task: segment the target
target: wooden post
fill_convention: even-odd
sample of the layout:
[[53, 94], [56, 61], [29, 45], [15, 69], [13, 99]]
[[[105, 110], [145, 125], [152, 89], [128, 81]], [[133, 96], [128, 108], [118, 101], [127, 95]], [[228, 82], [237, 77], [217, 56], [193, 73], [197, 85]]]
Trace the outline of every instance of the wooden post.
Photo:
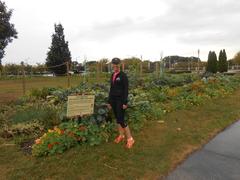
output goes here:
[[97, 61], [96, 66], [96, 79], [98, 83], [99, 80], [99, 63]]
[[99, 76], [101, 80], [102, 70], [102, 61], [98, 62], [100, 63], [99, 66]]
[[158, 79], [159, 77], [159, 72], [158, 63], [157, 61], [155, 65], [156, 67], [156, 75]]
[[23, 91], [23, 95], [25, 95], [26, 91], [26, 86], [25, 82], [26, 84], [25, 79], [25, 75], [24, 62], [21, 62], [22, 68], [22, 83]]
[[100, 72], [102, 75], [103, 69], [103, 63], [104, 62], [100, 61], [101, 69], [100, 67]]
[[163, 67], [164, 69], [163, 56], [163, 51], [161, 51], [160, 58], [160, 67], [159, 65], [160, 69], [160, 77], [163, 77], [164, 70]]
[[69, 62], [68, 60], [66, 66], [67, 64], [67, 86], [69, 89], [70, 85], [70, 80], [69, 67]]
[[140, 69], [140, 77], [142, 77], [143, 66], [142, 61], [142, 56], [141, 56]]
[[140, 63], [140, 77], [142, 77], [142, 60]]

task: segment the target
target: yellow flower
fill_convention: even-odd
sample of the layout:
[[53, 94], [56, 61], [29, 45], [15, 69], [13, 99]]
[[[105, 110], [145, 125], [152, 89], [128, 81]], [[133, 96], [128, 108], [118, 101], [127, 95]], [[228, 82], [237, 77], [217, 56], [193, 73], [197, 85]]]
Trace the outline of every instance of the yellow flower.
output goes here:
[[59, 128], [55, 127], [54, 126], [54, 130], [59, 134], [61, 134], [61, 130]]
[[54, 132], [54, 130], [49, 129], [48, 131], [49, 133]]

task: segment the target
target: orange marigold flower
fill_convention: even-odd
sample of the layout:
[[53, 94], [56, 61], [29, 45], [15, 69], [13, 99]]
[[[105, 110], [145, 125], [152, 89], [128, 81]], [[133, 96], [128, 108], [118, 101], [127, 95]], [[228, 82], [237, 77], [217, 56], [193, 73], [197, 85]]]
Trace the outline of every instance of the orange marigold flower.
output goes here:
[[40, 144], [41, 142], [41, 140], [40, 139], [36, 139], [35, 142], [35, 144]]
[[54, 144], [48, 144], [48, 149], [52, 149], [53, 145]]

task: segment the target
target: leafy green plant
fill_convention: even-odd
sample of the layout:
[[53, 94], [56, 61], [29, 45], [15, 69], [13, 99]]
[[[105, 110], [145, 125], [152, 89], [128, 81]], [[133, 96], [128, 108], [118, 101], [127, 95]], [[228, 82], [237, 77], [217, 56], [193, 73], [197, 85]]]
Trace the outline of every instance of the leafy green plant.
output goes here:
[[29, 96], [32, 97], [36, 98], [37, 99], [41, 99], [45, 98], [49, 95], [52, 94], [50, 93], [56, 90], [56, 88], [51, 88], [45, 87], [41, 89], [33, 89], [29, 92]]
[[75, 138], [69, 135], [63, 133], [62, 135], [61, 132], [53, 131], [49, 130], [47, 134], [46, 132], [41, 138], [36, 140], [34, 145], [32, 147], [32, 154], [35, 156], [41, 156], [50, 154], [50, 155], [58, 153], [63, 153], [63, 152], [76, 144], [76, 142]]
[[80, 123], [80, 124], [76, 122], [68, 122], [60, 124], [59, 128], [55, 127], [53, 130], [50, 130], [41, 137], [35, 141], [35, 143], [32, 148], [33, 148], [33, 155], [36, 156], [50, 155], [58, 153], [62, 153], [73, 146], [80, 143], [86, 143], [90, 145], [91, 146], [98, 145], [103, 142], [107, 142], [110, 136], [110, 134], [113, 130], [113, 126], [109, 123], [104, 124], [99, 127], [98, 125], [92, 123], [88, 124], [85, 122]]

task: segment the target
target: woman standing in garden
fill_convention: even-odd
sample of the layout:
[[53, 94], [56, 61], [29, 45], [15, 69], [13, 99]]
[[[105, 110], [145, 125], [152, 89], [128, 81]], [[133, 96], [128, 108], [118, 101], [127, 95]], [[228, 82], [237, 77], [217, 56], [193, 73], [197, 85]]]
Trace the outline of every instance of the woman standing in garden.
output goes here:
[[119, 134], [114, 141], [115, 143], [119, 143], [125, 139], [125, 134], [127, 139], [126, 147], [131, 149], [135, 141], [134, 140], [131, 134], [129, 127], [125, 121], [124, 117], [125, 111], [127, 108], [128, 88], [128, 79], [126, 74], [122, 71], [120, 71], [120, 64], [121, 62], [119, 58], [113, 58], [111, 64], [112, 62], [113, 73], [111, 77], [111, 83], [108, 101], [108, 107], [109, 109], [113, 109], [114, 114], [117, 121]]

